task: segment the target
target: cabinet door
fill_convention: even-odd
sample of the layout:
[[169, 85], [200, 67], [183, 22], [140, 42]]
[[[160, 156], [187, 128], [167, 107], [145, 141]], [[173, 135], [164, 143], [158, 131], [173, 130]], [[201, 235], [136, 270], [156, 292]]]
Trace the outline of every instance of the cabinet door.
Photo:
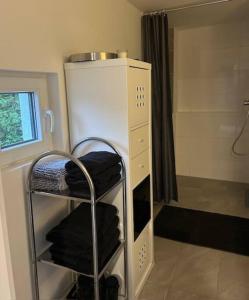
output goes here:
[[129, 104], [129, 127], [131, 128], [149, 121], [150, 96], [150, 70], [141, 69], [137, 68], [129, 67], [128, 72], [128, 94], [129, 100], [128, 98]]

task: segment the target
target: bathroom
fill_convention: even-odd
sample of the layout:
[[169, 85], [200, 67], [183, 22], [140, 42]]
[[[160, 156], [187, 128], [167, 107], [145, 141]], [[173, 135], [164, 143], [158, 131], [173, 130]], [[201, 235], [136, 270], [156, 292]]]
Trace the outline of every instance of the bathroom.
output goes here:
[[[248, 103], [249, 97], [249, 0], [99, 0], [87, 1], [77, 0], [73, 3], [66, 1], [21, 1], [2, 1], [0, 16], [1, 47], [0, 52], [0, 94], [12, 92], [39, 91], [40, 107], [33, 101], [34, 114], [41, 112], [41, 126], [36, 133], [40, 144], [32, 143], [19, 147], [13, 144], [7, 152], [2, 141], [2, 129], [0, 125], [0, 258], [0, 300], [48, 300], [63, 299], [68, 282], [72, 281], [72, 274], [51, 264], [42, 264], [32, 269], [32, 245], [29, 219], [28, 176], [32, 162], [42, 153], [57, 150], [67, 153], [84, 137], [96, 136], [114, 143], [123, 157], [127, 170], [126, 195], [121, 193], [121, 189], [114, 193], [114, 203], [119, 208], [121, 223], [127, 222], [127, 253], [119, 257], [117, 265], [110, 269], [110, 273], [119, 274], [122, 282], [127, 280], [120, 290], [119, 300], [183, 300], [249, 300], [248, 280], [249, 276], [249, 245], [247, 241], [249, 210], [249, 107]], [[144, 108], [144, 98], [151, 99], [151, 106], [146, 113], [154, 110], [156, 101], [160, 108], [152, 118], [156, 126], [150, 128], [150, 120], [131, 127], [133, 132], [139, 128], [144, 136], [138, 142], [149, 141], [140, 153], [137, 145], [132, 149], [127, 146], [130, 138], [127, 129], [129, 121], [124, 118], [128, 108], [125, 101], [129, 80], [124, 84], [121, 79], [127, 78], [129, 73], [125, 68], [146, 71], [146, 75], [136, 87], [135, 98], [140, 100], [132, 110]], [[35, 240], [40, 253], [46, 245], [44, 234], [57, 224], [67, 209], [66, 197], [61, 202], [45, 199], [41, 193], [34, 200]], [[161, 37], [165, 44], [165, 57], [166, 79], [156, 82], [153, 71], [161, 67], [155, 60], [153, 44], [162, 45], [146, 26], [156, 25], [157, 17], [162, 19], [167, 30]], [[120, 60], [110, 59], [91, 62], [68, 62], [72, 54], [92, 52], [118, 53]], [[145, 175], [142, 182], [133, 170], [130, 162], [145, 153], [144, 149], [160, 153], [147, 170], [143, 163], [138, 163]], [[143, 211], [139, 205], [137, 212], [131, 199], [139, 198], [151, 195]], [[123, 211], [117, 202], [123, 197], [127, 197], [128, 214], [121, 216]], [[166, 102], [155, 93], [157, 83], [166, 98]], [[166, 163], [159, 155], [166, 147], [169, 152]], [[80, 98], [81, 103], [74, 107], [75, 96], [87, 94], [87, 98]], [[85, 84], [77, 85], [77, 72], [81, 72]], [[100, 66], [104, 71], [96, 75], [93, 70]], [[197, 218], [202, 226], [197, 227], [192, 218]], [[152, 132], [153, 138], [145, 131], [146, 125]], [[152, 189], [154, 189], [153, 207], [148, 205], [152, 199]], [[229, 237], [235, 237], [239, 243], [233, 244]], [[152, 75], [152, 87], [150, 91], [150, 71]], [[153, 188], [151, 179], [157, 177]], [[104, 114], [106, 122], [100, 121]], [[0, 96], [0, 110], [3, 101]]]

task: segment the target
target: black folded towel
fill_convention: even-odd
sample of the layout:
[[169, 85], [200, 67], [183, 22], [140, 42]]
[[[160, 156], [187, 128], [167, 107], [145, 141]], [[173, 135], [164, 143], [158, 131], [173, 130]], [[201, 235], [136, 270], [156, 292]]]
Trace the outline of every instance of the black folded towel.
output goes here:
[[[79, 296], [78, 300], [94, 300], [94, 283], [93, 279], [82, 275], [78, 277], [79, 295]], [[105, 289], [105, 280], [104, 276], [102, 276], [99, 281], [99, 291], [100, 299], [103, 300], [109, 300], [105, 298], [104, 299]]]
[[[94, 300], [94, 279], [86, 276], [80, 275], [77, 280], [77, 282], [68, 295], [66, 299], [71, 300]], [[105, 297], [105, 280], [104, 276], [102, 276], [99, 281], [99, 291], [100, 299], [103, 300], [109, 300], [103, 297]]]
[[[84, 253], [88, 253], [92, 254], [92, 235], [91, 231], [88, 235], [89, 237], [89, 239], [84, 239], [86, 238], [81, 233], [76, 231], [72, 232], [71, 230], [64, 230], [58, 234], [53, 238], [54, 242], [53, 241], [53, 246], [57, 246], [59, 248], [76, 248], [76, 249], [80, 248]], [[97, 232], [97, 236], [98, 244], [101, 245], [105, 242], [105, 240], [110, 238], [115, 234], [119, 224], [119, 217], [115, 216], [112, 222], [100, 235], [98, 231]], [[89, 240], [90, 239], [91, 239], [90, 243]]]
[[[84, 165], [91, 176], [94, 177], [98, 174], [101, 173], [115, 165], [121, 162], [121, 157], [117, 154], [105, 151], [95, 151], [87, 154], [83, 156], [78, 158]], [[73, 170], [78, 169], [79, 171], [79, 168], [74, 162], [70, 161], [66, 163], [65, 168], [68, 173], [69, 173]]]
[[[113, 177], [120, 174], [121, 169], [121, 165], [120, 164], [116, 164], [110, 168], [101, 173], [100, 173], [94, 177], [92, 177], [94, 185], [96, 189], [97, 190], [101, 190], [111, 181]], [[89, 185], [83, 173], [79, 170], [76, 169], [66, 175], [65, 179], [70, 189], [75, 189], [73, 188], [80, 189], [78, 188], [84, 189], [89, 188]]]
[[105, 280], [105, 295], [103, 299], [108, 300], [118, 300], [119, 289], [120, 287], [119, 281], [117, 277], [113, 275], [108, 277]]
[[[52, 241], [53, 239], [53, 244], [58, 246], [59, 247], [63, 248], [68, 247], [70, 246], [75, 248], [79, 247], [85, 251], [85, 253], [91, 253], [92, 251], [92, 232], [90, 231], [85, 234], [82, 234], [78, 232], [73, 232], [70, 230], [61, 230], [63, 231], [58, 231], [54, 233], [53, 232], [53, 237], [49, 240]], [[115, 217], [109, 227], [102, 232], [100, 234], [100, 230], [97, 230], [97, 236], [98, 244], [102, 245], [104, 240], [112, 235], [113, 232], [113, 228], [117, 229], [118, 227], [119, 221], [119, 217]]]
[[[75, 270], [76, 272], [80, 272], [86, 274], [93, 274], [93, 261], [87, 259], [81, 258], [74, 256], [66, 256], [64, 255], [60, 256], [59, 254], [53, 255], [52, 253], [52, 259], [55, 263], [68, 268]], [[120, 244], [119, 240], [115, 241], [113, 241], [113, 243], [109, 245], [109, 247], [106, 252], [102, 254], [99, 258], [99, 270], [101, 270], [111, 257]]]
[[[92, 260], [93, 256], [93, 248], [85, 247], [83, 243], [83, 245], [78, 244], [76, 245], [68, 243], [63, 244], [57, 243], [53, 244], [50, 248], [50, 253], [55, 257], [76, 257], [80, 259], [83, 259]], [[106, 252], [109, 253], [108, 250], [113, 243], [115, 244], [119, 239], [120, 235], [120, 230], [116, 227], [114, 227], [110, 229], [110, 230], [107, 234], [104, 240], [100, 243], [98, 243], [98, 248], [99, 256], [105, 255]]]
[[[82, 203], [68, 216], [62, 220], [59, 224], [49, 231], [46, 237], [49, 242], [56, 243], [63, 243], [63, 241], [70, 241], [74, 243], [80, 242], [78, 243], [84, 242], [86, 246], [92, 247], [92, 232], [91, 209], [91, 205], [87, 203]], [[114, 222], [118, 223], [117, 210], [115, 206], [109, 204], [103, 203], [98, 203], [96, 206], [96, 219], [98, 239], [101, 241], [104, 237], [107, 231]]]
[[[100, 197], [102, 195], [109, 190], [117, 183], [120, 181], [122, 175], [118, 174], [111, 178], [111, 179], [108, 183], [104, 184], [101, 188], [95, 190], [96, 198]], [[70, 195], [74, 197], [77, 197], [86, 199], [90, 199], [90, 191], [89, 187], [87, 188], [82, 188], [81, 185], [78, 185], [78, 187], [74, 186], [74, 187], [70, 189]]]

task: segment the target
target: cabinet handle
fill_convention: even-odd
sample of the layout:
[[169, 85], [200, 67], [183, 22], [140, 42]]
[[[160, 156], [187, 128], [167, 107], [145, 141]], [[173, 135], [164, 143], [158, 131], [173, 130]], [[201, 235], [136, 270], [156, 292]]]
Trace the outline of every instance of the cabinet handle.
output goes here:
[[139, 167], [140, 168], [144, 168], [144, 164], [140, 164]]
[[139, 143], [143, 143], [145, 141], [143, 140], [145, 139], [142, 138], [138, 139], [138, 141]]

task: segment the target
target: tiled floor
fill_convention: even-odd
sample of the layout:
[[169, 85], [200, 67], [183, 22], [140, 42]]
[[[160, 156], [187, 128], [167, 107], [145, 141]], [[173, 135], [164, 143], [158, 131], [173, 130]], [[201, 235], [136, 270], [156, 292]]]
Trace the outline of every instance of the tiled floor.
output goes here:
[[139, 300], [249, 300], [249, 257], [242, 256], [207, 248], [182, 243], [166, 239], [155, 237], [155, 266], [140, 296]]
[[[249, 218], [249, 184], [238, 183], [232, 182], [208, 179], [178, 176], [178, 184], [179, 202], [172, 202], [171, 205], [180, 207], [193, 209], [236, 216], [247, 218]], [[246, 194], [248, 199], [246, 204]]]
[[[249, 300], [249, 257], [239, 255], [216, 250], [182, 243], [166, 239], [155, 237], [155, 265], [151, 274], [140, 296], [139, 300]], [[249, 189], [249, 185], [222, 181], [184, 177], [178, 177], [179, 203], [173, 203], [173, 205], [181, 207], [207, 211], [249, 218], [249, 207], [246, 206], [245, 199], [246, 190]], [[154, 205], [154, 217], [158, 214], [162, 206], [161, 204]]]

